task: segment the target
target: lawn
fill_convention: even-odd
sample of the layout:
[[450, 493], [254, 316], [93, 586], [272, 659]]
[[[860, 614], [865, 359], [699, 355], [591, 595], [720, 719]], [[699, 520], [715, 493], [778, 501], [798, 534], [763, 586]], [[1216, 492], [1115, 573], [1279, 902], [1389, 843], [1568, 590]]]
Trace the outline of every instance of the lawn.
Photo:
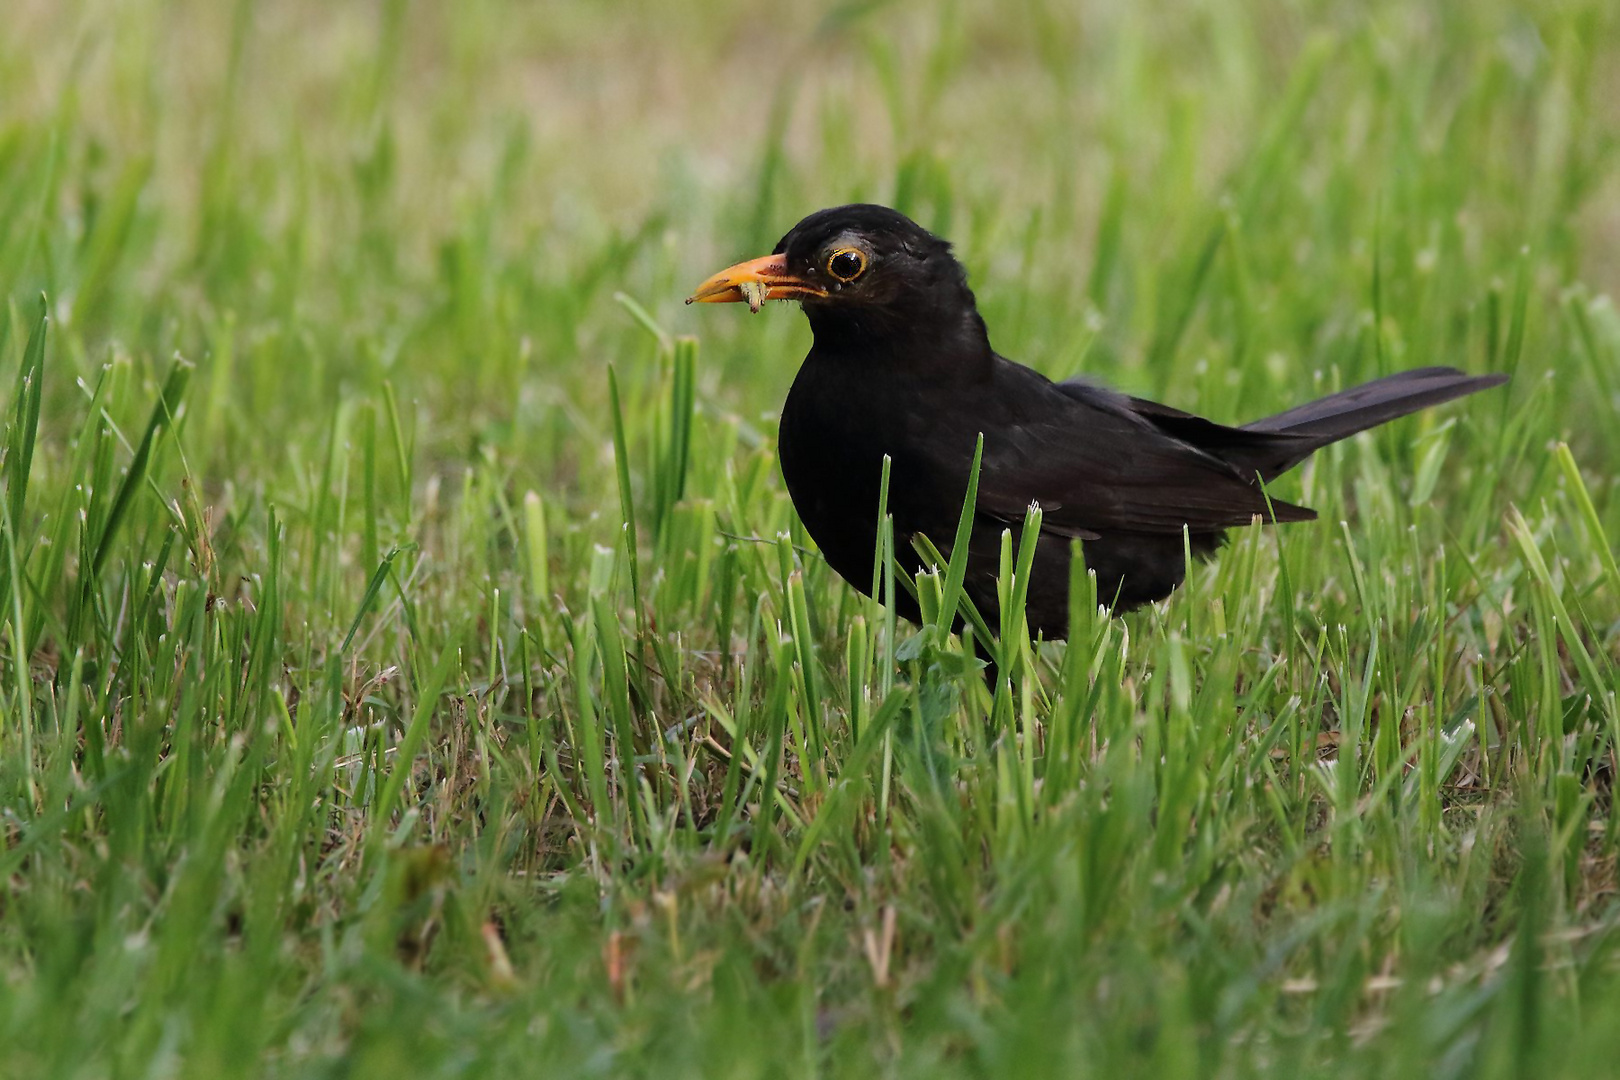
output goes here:
[[[0, 1070], [17, 1077], [434, 1076], [1592, 1076], [1620, 1074], [1620, 821], [1611, 805], [1620, 730], [1620, 310], [1620, 8], [1610, 0], [898, 3], [763, 6], [734, 0], [510, 3], [9, 0], [0, 17]], [[1167, 602], [1111, 620], [1076, 574], [1070, 643], [987, 642], [900, 622], [832, 574], [796, 520], [775, 463], [775, 417], [810, 335], [796, 308], [683, 307], [690, 288], [725, 264], [764, 253], [807, 211], [856, 199], [891, 203], [957, 243], [998, 350], [1058, 378], [1083, 374], [1221, 421], [1245, 421], [1377, 375], [1432, 364], [1511, 373], [1511, 384], [1333, 446], [1274, 489], [1321, 512], [1318, 522], [1240, 531]], [[995, 648], [1009, 677], [992, 696], [975, 659]], [[934, 596], [950, 584], [945, 566], [912, 586]]]

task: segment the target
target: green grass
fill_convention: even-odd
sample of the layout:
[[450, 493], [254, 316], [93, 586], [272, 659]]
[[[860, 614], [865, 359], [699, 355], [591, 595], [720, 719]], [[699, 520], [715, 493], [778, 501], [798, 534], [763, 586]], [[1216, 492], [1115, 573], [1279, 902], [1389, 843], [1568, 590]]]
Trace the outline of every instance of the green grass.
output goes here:
[[[1620, 722], [1620, 496], [1620, 12], [1611, 1], [1085, 5], [629, 3], [237, 4], [21, 0], [0, 14], [0, 904], [0, 1073], [10, 1076], [443, 1075], [851, 1076], [1600, 1076], [1620, 1062], [1615, 780]], [[996, 645], [950, 637], [951, 568], [914, 583], [937, 621], [918, 630], [842, 585], [795, 521], [774, 461], [774, 417], [809, 335], [795, 310], [683, 309], [689, 287], [725, 263], [764, 252], [805, 211], [855, 197], [890, 202], [957, 241], [998, 348], [1057, 377], [1083, 372], [1222, 420], [1241, 421], [1377, 374], [1433, 363], [1513, 373], [1513, 384], [1332, 447], [1276, 490], [1322, 511], [1318, 523], [1244, 532], [1168, 602], [1117, 621], [1095, 616], [1087, 579], [1076, 578], [1072, 643], [1029, 645], [1010, 581]], [[992, 698], [970, 658], [995, 647], [1013, 676]]]

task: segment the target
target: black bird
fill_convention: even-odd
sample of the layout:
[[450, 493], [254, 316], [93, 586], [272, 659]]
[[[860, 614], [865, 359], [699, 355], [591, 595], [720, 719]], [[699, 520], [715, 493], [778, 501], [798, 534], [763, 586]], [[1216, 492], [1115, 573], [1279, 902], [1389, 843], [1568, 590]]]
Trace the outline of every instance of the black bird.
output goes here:
[[[1011, 527], [1016, 538], [1031, 502], [1044, 510], [1026, 604], [1030, 631], [1054, 640], [1067, 635], [1070, 542], [1078, 538], [1101, 597], [1117, 613], [1167, 596], [1185, 577], [1185, 550], [1207, 557], [1220, 545], [1224, 529], [1263, 520], [1289, 522], [1315, 519], [1312, 509], [1265, 497], [1261, 486], [1327, 445], [1410, 412], [1503, 383], [1506, 375], [1469, 376], [1449, 367], [1430, 367], [1389, 376], [1236, 428], [1077, 379], [1059, 383], [995, 353], [962, 268], [945, 242], [893, 209], [864, 203], [823, 210], [802, 219], [767, 256], [727, 268], [704, 282], [687, 302], [746, 301], [755, 312], [766, 299], [800, 300], [815, 338], [781, 412], [779, 454], [789, 494], [808, 531], [836, 572], [862, 592], [870, 591], [884, 455], [891, 457], [890, 501], [897, 557], [909, 573], [922, 566], [910, 540], [920, 532], [945, 551], [955, 537], [978, 435], [984, 439], [965, 591], [989, 624], [996, 625], [1000, 533]], [[917, 620], [916, 601], [902, 595], [902, 615]]]

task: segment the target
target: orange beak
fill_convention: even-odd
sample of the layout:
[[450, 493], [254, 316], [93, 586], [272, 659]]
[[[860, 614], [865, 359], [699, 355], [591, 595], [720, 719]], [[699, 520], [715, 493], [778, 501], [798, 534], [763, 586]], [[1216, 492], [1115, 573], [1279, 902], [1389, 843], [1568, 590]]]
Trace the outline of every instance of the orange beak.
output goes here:
[[757, 313], [765, 300], [784, 300], [826, 297], [827, 291], [789, 272], [785, 255], [776, 254], [742, 262], [721, 271], [703, 282], [685, 302], [692, 303], [747, 302], [752, 312]]

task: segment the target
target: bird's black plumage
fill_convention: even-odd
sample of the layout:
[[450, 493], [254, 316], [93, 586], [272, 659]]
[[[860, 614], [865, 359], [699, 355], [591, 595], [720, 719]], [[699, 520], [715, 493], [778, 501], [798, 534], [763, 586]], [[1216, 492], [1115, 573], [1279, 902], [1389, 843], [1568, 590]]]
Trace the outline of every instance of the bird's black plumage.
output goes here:
[[[1199, 555], [1214, 552], [1225, 529], [1261, 520], [1302, 521], [1316, 516], [1307, 508], [1268, 498], [1260, 486], [1326, 445], [1410, 412], [1502, 383], [1504, 375], [1471, 376], [1436, 366], [1393, 375], [1235, 429], [1080, 380], [1057, 383], [994, 352], [961, 266], [947, 244], [893, 209], [856, 204], [816, 212], [792, 228], [770, 256], [723, 271], [699, 288], [695, 300], [800, 299], [815, 337], [782, 411], [778, 452], [789, 493], [808, 531], [835, 570], [862, 592], [870, 589], [883, 458], [892, 460], [888, 508], [894, 518], [897, 554], [908, 571], [921, 566], [909, 541], [920, 532], [945, 550], [955, 535], [978, 435], [984, 441], [965, 589], [993, 626], [1001, 532], [1019, 528], [1031, 502], [1044, 510], [1026, 606], [1030, 630], [1055, 639], [1067, 634], [1069, 545], [1078, 539], [1101, 596], [1119, 612], [1166, 596], [1183, 580], [1187, 547]], [[903, 615], [916, 619], [915, 604], [903, 596]]]

